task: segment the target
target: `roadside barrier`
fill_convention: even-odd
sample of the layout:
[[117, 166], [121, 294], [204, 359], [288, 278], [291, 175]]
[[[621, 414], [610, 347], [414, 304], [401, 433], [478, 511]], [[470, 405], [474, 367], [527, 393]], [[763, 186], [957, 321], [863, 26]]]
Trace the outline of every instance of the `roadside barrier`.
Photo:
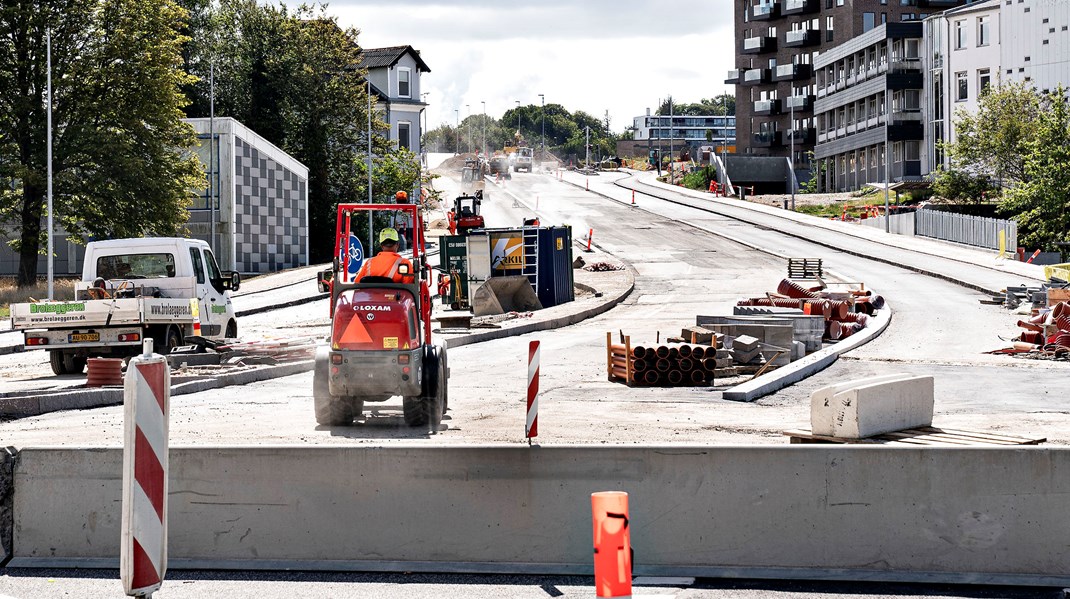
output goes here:
[[170, 391], [170, 372], [165, 356], [152, 353], [153, 345], [151, 339], [144, 341], [144, 353], [131, 359], [126, 373], [124, 392], [124, 431], [122, 507], [120, 561], [120, 576], [126, 595], [148, 597], [161, 586], [166, 570], [167, 560], [168, 422]]
[[593, 228], [590, 228], [587, 240], [587, 244], [586, 251], [590, 252], [591, 251], [591, 247], [593, 236]]
[[540, 360], [540, 341], [534, 340], [529, 343], [527, 386], [527, 409], [525, 434], [530, 446], [532, 438], [538, 436], [538, 403]]
[[635, 190], [632, 190], [631, 199], [631, 203], [632, 205], [636, 205], [635, 196]]
[[632, 553], [631, 549], [628, 510], [628, 494], [620, 491], [594, 492], [591, 496], [592, 510], [594, 558], [594, 578], [597, 597], [609, 597], [613, 598], [632, 597]]
[[1041, 249], [1037, 249], [1026, 262], [1027, 264], [1031, 264], [1036, 257], [1041, 253]]

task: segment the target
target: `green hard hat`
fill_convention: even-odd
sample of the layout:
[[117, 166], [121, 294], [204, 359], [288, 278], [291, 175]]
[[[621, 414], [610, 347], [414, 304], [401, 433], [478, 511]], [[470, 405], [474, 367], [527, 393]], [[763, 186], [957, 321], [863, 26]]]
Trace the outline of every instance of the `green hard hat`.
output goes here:
[[393, 228], [386, 228], [380, 231], [379, 238], [379, 242], [382, 243], [387, 241], [399, 242], [399, 235], [397, 231]]

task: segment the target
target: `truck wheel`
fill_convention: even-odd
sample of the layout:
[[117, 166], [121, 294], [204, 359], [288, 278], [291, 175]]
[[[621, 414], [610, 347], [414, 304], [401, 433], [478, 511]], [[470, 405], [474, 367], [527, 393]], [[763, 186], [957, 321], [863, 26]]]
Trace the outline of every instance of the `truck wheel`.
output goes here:
[[427, 426], [429, 419], [429, 415], [427, 409], [427, 404], [421, 396], [403, 396], [403, 411], [405, 423], [411, 427], [416, 427]]
[[64, 358], [63, 352], [60, 350], [50, 350], [49, 352], [50, 358], [49, 359], [51, 367], [55, 375], [63, 375], [68, 374], [67, 368], [67, 364]]
[[226, 327], [224, 335], [225, 339], [236, 339], [238, 335], [237, 330], [237, 323], [233, 320], [229, 320]]
[[154, 353], [165, 355], [169, 354], [173, 348], [180, 346], [182, 342], [181, 335], [176, 327], [168, 325], [153, 335]]
[[63, 357], [63, 364], [65, 369], [68, 374], [81, 374], [84, 370], [87, 362], [85, 357], [81, 357], [70, 353], [65, 353]]
[[318, 424], [326, 426], [346, 426], [352, 423], [354, 416], [352, 408], [353, 404], [345, 398], [331, 395], [329, 387], [329, 367], [327, 351], [319, 351], [316, 356], [314, 367], [313, 393], [315, 417]]

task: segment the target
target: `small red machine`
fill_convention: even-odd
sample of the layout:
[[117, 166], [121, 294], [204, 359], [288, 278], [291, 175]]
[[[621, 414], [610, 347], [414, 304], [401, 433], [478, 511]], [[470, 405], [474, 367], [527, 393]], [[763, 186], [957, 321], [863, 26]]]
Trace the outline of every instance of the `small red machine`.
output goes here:
[[448, 214], [448, 227], [451, 235], [465, 235], [472, 230], [485, 227], [484, 219], [480, 212], [483, 195], [482, 191], [476, 191], [474, 195], [462, 195], [455, 198], [453, 209]]
[[[316, 420], [320, 425], [335, 426], [349, 425], [362, 413], [365, 402], [382, 402], [396, 396], [402, 396], [405, 423], [411, 426], [429, 426], [436, 429], [447, 406], [448, 372], [445, 347], [433, 343], [431, 336], [431, 268], [427, 264], [422, 222], [418, 204], [340, 204], [337, 213], [335, 253], [330, 281], [320, 281], [321, 291], [330, 291], [331, 331], [329, 346], [316, 352], [313, 388]], [[366, 277], [356, 282], [356, 263], [364, 257], [354, 231], [359, 227], [371, 227], [371, 239], [389, 223], [377, 226], [376, 221], [387, 223], [401, 212], [413, 226], [401, 233], [411, 250], [402, 253], [412, 264], [413, 283], [396, 283], [387, 277]], [[369, 247], [368, 258], [375, 249]]]

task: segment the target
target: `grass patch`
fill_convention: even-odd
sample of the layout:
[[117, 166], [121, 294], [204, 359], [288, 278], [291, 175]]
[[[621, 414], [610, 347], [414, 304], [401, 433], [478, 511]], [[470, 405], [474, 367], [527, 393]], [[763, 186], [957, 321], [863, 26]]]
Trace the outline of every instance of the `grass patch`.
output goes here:
[[[48, 298], [47, 280], [39, 278], [35, 285], [18, 289], [15, 278], [0, 278], [0, 317], [5, 318], [10, 317], [10, 304], [28, 302], [32, 300], [41, 300]], [[74, 286], [79, 278], [56, 278], [54, 282], [54, 297], [58, 300], [74, 300]]]

